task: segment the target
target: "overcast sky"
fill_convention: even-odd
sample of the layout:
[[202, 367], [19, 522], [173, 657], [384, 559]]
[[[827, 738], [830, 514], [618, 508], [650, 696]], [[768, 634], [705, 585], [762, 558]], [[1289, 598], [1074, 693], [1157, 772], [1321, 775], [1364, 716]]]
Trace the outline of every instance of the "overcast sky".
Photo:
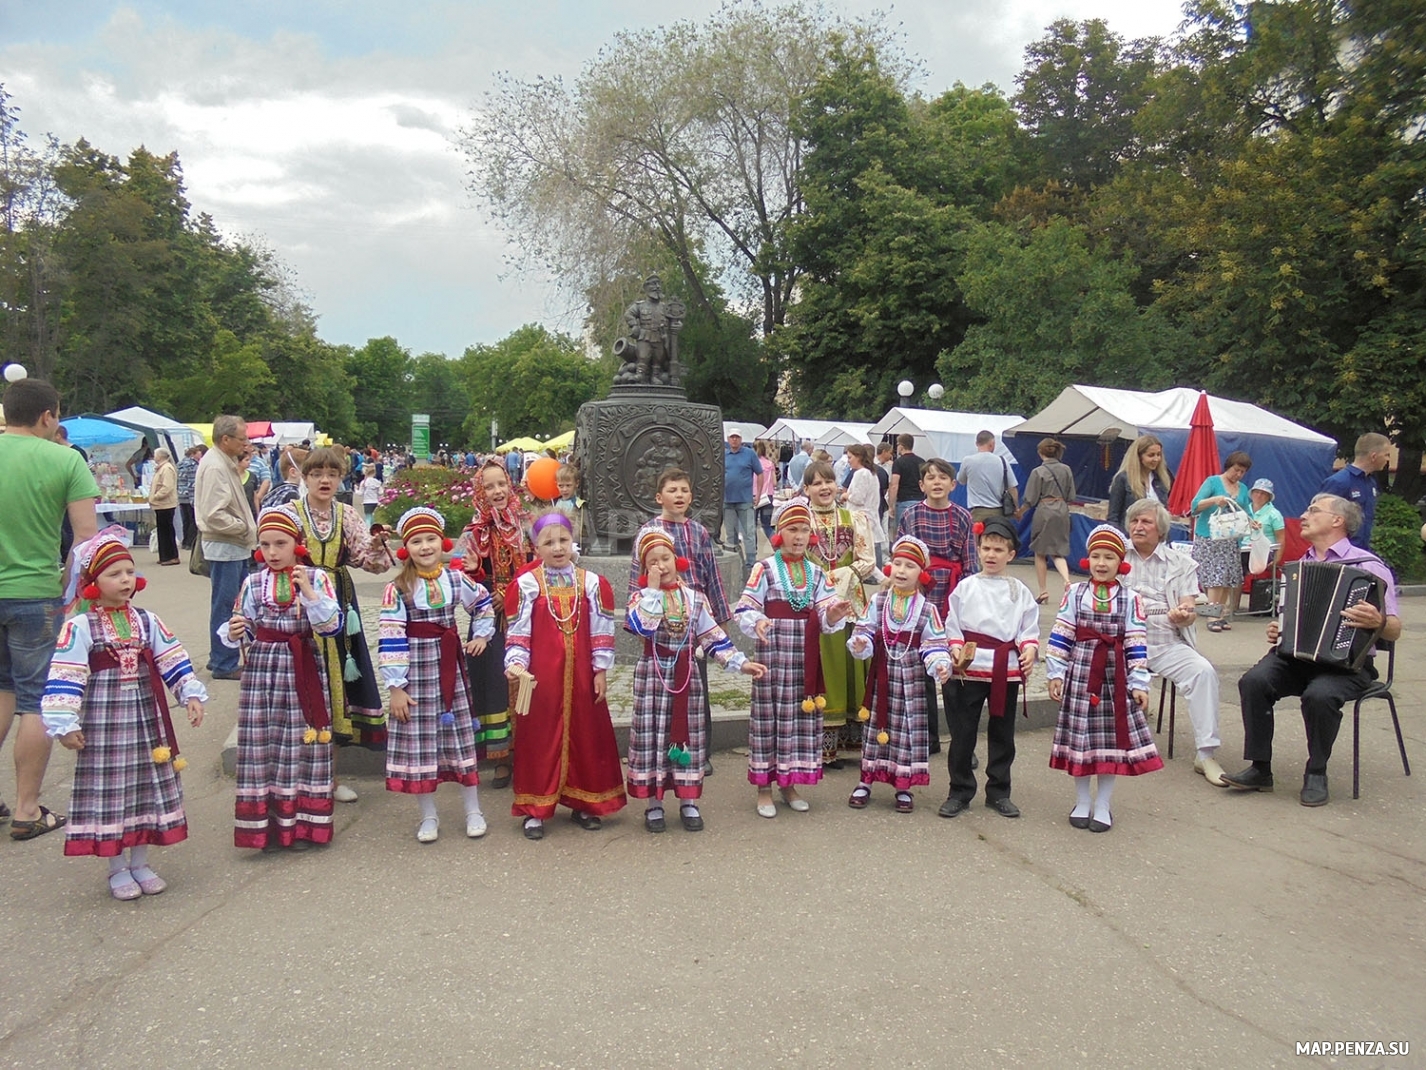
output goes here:
[[[456, 356], [471, 344], [497, 340], [528, 321], [577, 332], [579, 324], [542, 279], [507, 274], [505, 239], [464, 189], [465, 162], [452, 139], [498, 71], [572, 77], [616, 31], [704, 17], [718, 8], [713, 0], [632, 3], [627, 0], [527, 0], [505, 3], [397, 0], [0, 0], [0, 79], [21, 111], [21, 125], [35, 143], [47, 132], [69, 143], [81, 138], [120, 158], [141, 143], [155, 153], [179, 152], [194, 210], [209, 212], [225, 234], [258, 236], [293, 268], [329, 342], [358, 344], [389, 334], [414, 353], [434, 351]], [[905, 31], [908, 49], [924, 62], [923, 92], [934, 95], [957, 81], [1011, 88], [1025, 49], [1055, 17], [1103, 18], [1125, 38], [1172, 34], [1182, 19], [1179, 0], [907, 0], [894, 4], [841, 0], [828, 6], [854, 16], [881, 10]]]

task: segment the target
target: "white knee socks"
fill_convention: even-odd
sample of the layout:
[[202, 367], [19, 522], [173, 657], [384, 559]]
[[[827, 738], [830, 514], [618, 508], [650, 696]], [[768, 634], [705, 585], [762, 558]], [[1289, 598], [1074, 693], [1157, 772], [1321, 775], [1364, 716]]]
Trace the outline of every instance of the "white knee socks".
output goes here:
[[1098, 784], [1098, 790], [1094, 805], [1093, 819], [1106, 824], [1111, 824], [1110, 808], [1113, 790], [1117, 779], [1115, 775], [1102, 775], [1097, 776]]
[[479, 801], [478, 786], [472, 785], [462, 785], [462, 792], [465, 811], [466, 815], [481, 813], [481, 809]]
[[1074, 777], [1077, 799], [1076, 804], [1070, 815], [1077, 818], [1086, 818], [1090, 816], [1092, 806], [1091, 797], [1091, 785], [1089, 776]]
[[437, 818], [437, 809], [435, 795], [434, 793], [424, 793], [416, 796], [422, 820], [432, 820]]

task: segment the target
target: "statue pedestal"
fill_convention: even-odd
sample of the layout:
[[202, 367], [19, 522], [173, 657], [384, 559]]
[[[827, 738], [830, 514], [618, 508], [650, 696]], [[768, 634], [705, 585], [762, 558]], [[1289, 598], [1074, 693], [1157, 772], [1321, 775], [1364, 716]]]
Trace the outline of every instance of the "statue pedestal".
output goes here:
[[640, 384], [615, 386], [606, 399], [585, 403], [577, 414], [575, 459], [580, 469], [586, 506], [585, 523], [594, 540], [584, 551], [595, 554], [627, 553], [641, 525], [661, 511], [654, 498], [660, 473], [673, 466], [690, 473], [694, 500], [690, 513], [715, 535], [721, 525], [724, 477], [722, 411], [716, 406], [689, 403], [681, 387]]

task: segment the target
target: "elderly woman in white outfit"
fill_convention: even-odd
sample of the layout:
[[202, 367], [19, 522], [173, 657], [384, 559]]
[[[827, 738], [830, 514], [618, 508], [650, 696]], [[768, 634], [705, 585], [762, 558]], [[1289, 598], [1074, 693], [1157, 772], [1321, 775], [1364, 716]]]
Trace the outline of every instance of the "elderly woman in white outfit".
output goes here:
[[1170, 515], [1161, 503], [1147, 498], [1133, 503], [1125, 513], [1131, 543], [1125, 561], [1130, 567], [1126, 584], [1142, 598], [1146, 614], [1148, 659], [1151, 672], [1172, 682], [1185, 697], [1195, 734], [1196, 754], [1193, 768], [1215, 786], [1226, 787], [1216, 751], [1220, 744], [1218, 714], [1220, 686], [1216, 668], [1197, 650], [1195, 631], [1198, 564], [1189, 553], [1170, 547], [1166, 541], [1170, 526]]

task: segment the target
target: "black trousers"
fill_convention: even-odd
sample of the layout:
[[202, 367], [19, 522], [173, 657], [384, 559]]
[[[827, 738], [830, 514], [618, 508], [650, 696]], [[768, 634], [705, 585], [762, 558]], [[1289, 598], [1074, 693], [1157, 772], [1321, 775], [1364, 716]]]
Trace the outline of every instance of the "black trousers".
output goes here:
[[179, 507], [182, 523], [182, 549], [191, 550], [198, 536], [193, 503], [180, 502]]
[[928, 676], [925, 680], [925, 703], [930, 755], [941, 753], [940, 734], [940, 720], [938, 710], [938, 691], [943, 699], [946, 710], [946, 723], [949, 728], [951, 706], [949, 684], [943, 688], [933, 679]]
[[178, 560], [179, 552], [175, 534], [174, 520], [175, 508], [154, 509], [158, 546], [158, 554], [160, 562], [173, 561]]
[[[948, 761], [950, 777], [950, 796], [969, 802], [976, 794], [977, 782], [971, 765], [982, 713], [990, 694], [991, 682], [953, 679], [946, 687], [947, 715], [951, 733]], [[1015, 755], [1014, 730], [1019, 683], [1013, 681], [1007, 685], [1005, 714], [999, 717], [988, 716], [986, 729], [988, 749], [985, 771], [986, 779], [985, 796], [987, 800], [1009, 797], [1011, 792], [1011, 768]]]
[[1340, 727], [1344, 702], [1356, 699], [1378, 676], [1370, 658], [1361, 670], [1340, 671], [1281, 655], [1274, 651], [1266, 655], [1239, 679], [1239, 689], [1244, 729], [1244, 759], [1268, 763], [1271, 759], [1274, 730], [1274, 704], [1283, 697], [1301, 696], [1301, 709], [1308, 747], [1307, 773], [1324, 774]]

